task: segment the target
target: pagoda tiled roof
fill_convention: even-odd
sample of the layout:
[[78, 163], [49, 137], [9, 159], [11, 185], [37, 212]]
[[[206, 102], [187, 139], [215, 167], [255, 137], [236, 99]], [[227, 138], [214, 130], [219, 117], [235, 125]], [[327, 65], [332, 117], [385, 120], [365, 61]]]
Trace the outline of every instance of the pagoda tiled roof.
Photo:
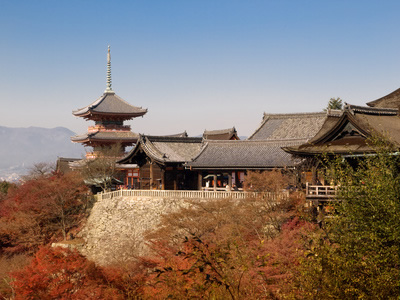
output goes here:
[[343, 113], [340, 117], [332, 118], [334, 117], [327, 118], [320, 131], [310, 140], [306, 143], [296, 146], [285, 147], [285, 151], [294, 154], [302, 156], [315, 155], [319, 155], [323, 153], [348, 154], [361, 154], [374, 152], [373, 147], [368, 144], [367, 139], [374, 136], [383, 138], [396, 147], [400, 147], [400, 117], [397, 109], [382, 108], [348, 105], [346, 104]]
[[237, 136], [237, 132], [234, 126], [232, 128], [217, 130], [205, 130], [203, 134], [203, 137], [206, 139], [217, 140], [229, 140], [234, 139], [238, 140], [240, 138]]
[[104, 92], [103, 95], [91, 104], [83, 108], [73, 111], [73, 115], [80, 117], [90, 118], [91, 115], [116, 115], [124, 117], [124, 119], [130, 119], [135, 117], [142, 116], [147, 113], [147, 109], [142, 109], [144, 108], [134, 106], [128, 103], [113, 92]]
[[97, 141], [116, 141], [133, 142], [133, 143], [137, 141], [139, 137], [139, 134], [129, 131], [119, 131], [121, 132], [115, 131], [106, 132], [104, 131], [99, 131], [97, 132], [91, 133], [87, 133], [71, 137], [71, 141], [76, 142]]
[[303, 139], [294, 139], [290, 140], [251, 140], [225, 141], [207, 140], [205, 146], [199, 154], [194, 160], [187, 163], [187, 166], [196, 169], [266, 169], [275, 168], [292, 167], [300, 163], [300, 159], [293, 159], [291, 155], [282, 150], [281, 147], [288, 146], [293, 146], [302, 144], [307, 140]]
[[299, 113], [277, 114], [268, 114], [264, 113], [263, 119], [260, 125], [252, 135], [247, 140], [272, 140], [311, 139], [319, 131], [328, 115], [328, 113], [329, 112], [312, 112], [314, 113]]
[[127, 156], [119, 161], [119, 163], [135, 163], [135, 155], [140, 151], [144, 151], [149, 158], [163, 164], [168, 163], [183, 163], [193, 159], [200, 151], [203, 145], [202, 143], [203, 139], [199, 137], [184, 137], [162, 136], [153, 136], [141, 135], [135, 147], [129, 152]]

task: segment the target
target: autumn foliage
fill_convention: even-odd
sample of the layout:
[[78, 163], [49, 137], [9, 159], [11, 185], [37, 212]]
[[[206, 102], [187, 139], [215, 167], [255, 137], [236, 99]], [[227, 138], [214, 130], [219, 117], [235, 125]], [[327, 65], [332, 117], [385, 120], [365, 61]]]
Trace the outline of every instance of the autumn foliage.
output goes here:
[[244, 187], [246, 191], [250, 191], [262, 193], [269, 192], [280, 192], [289, 185], [289, 180], [288, 176], [284, 175], [281, 170], [273, 169], [275, 170], [261, 172], [259, 171], [247, 171], [246, 179], [244, 183]]
[[[256, 192], [246, 199], [218, 199], [199, 201], [188, 201], [178, 210], [162, 216], [160, 225], [146, 235], [150, 252], [146, 257], [137, 257], [133, 249], [126, 249], [137, 261], [121, 266], [97, 266], [75, 251], [44, 246], [54, 239], [64, 237], [67, 232], [79, 226], [85, 216], [88, 205], [83, 196], [86, 190], [79, 178], [59, 175], [40, 176], [19, 186], [10, 188], [0, 204], [0, 239], [1, 247], [0, 268], [8, 264], [7, 272], [0, 272], [4, 283], [0, 285], [0, 294], [3, 298], [28, 299], [367, 299], [398, 299], [397, 281], [399, 272], [399, 177], [397, 156], [384, 155], [368, 159], [356, 170], [350, 166], [343, 168], [343, 161], [332, 174], [341, 176], [336, 181], [346, 183], [340, 195], [344, 201], [334, 207], [338, 214], [328, 219], [322, 228], [308, 221], [304, 203], [304, 195], [300, 192], [292, 192], [288, 198], [281, 190], [288, 184], [287, 179], [280, 171], [263, 172], [249, 172], [246, 184], [247, 190]], [[30, 262], [27, 254], [33, 254]]]
[[262, 298], [277, 299], [292, 294], [294, 277], [299, 275], [297, 267], [303, 254], [302, 248], [302, 235], [313, 229], [313, 225], [295, 218], [282, 226], [281, 234], [276, 238], [268, 240], [259, 239], [257, 235], [227, 239], [221, 242], [214, 234], [203, 239], [194, 236], [185, 240], [181, 249], [177, 251], [165, 246], [156, 245], [158, 252], [153, 261], [157, 265], [155, 273], [149, 278], [147, 286], [144, 290], [147, 295], [158, 295], [154, 298], [161, 299], [171, 298], [176, 299], [207, 298], [214, 299], [258, 299]]
[[0, 243], [2, 252], [13, 253], [32, 252], [36, 250], [38, 246], [46, 244], [56, 239], [65, 238], [68, 231], [77, 226], [83, 220], [88, 204], [87, 189], [82, 180], [77, 174], [71, 173], [65, 175], [59, 174], [51, 174], [33, 179], [21, 184], [9, 191], [5, 199], [0, 202]]
[[105, 269], [97, 266], [75, 251], [72, 251], [58, 247], [54, 248], [42, 247], [35, 255], [30, 264], [21, 270], [11, 273], [14, 280], [12, 283], [15, 293], [15, 299], [79, 299], [121, 299], [133, 298], [141, 293], [140, 287], [142, 286], [142, 276], [120, 270], [109, 268]]
[[301, 214], [304, 199], [301, 194], [294, 193], [288, 198], [277, 198], [264, 195], [243, 200], [227, 199], [208, 200], [203, 202], [189, 202], [189, 205], [176, 212], [164, 216], [160, 227], [148, 235], [154, 254], [147, 259], [155, 265], [155, 270], [149, 278], [143, 292], [147, 295], [156, 295], [157, 299], [171, 298], [176, 299], [204, 298], [217, 299], [238, 299], [281, 298], [288, 294], [293, 295], [293, 278], [298, 275], [297, 267], [304, 253], [302, 236], [315, 229], [313, 225], [303, 220]]

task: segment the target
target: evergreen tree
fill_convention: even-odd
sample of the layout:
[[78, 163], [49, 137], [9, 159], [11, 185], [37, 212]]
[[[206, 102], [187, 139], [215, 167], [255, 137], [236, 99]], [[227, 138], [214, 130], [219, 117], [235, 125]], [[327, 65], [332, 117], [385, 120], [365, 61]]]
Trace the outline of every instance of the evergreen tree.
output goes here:
[[391, 148], [383, 147], [378, 150], [376, 155], [366, 156], [351, 164], [338, 159], [328, 166], [333, 180], [340, 185], [340, 191], [338, 197], [341, 201], [335, 206], [336, 214], [326, 221], [325, 227], [311, 239], [308, 258], [304, 262], [303, 276], [301, 284], [308, 298], [321, 299], [399, 299], [400, 295], [399, 283], [400, 251], [400, 189], [399, 158]]
[[339, 110], [343, 109], [343, 102], [341, 98], [337, 97], [338, 98], [330, 98], [328, 105], [326, 109], [324, 109], [325, 111], [328, 110], [332, 109], [335, 110]]

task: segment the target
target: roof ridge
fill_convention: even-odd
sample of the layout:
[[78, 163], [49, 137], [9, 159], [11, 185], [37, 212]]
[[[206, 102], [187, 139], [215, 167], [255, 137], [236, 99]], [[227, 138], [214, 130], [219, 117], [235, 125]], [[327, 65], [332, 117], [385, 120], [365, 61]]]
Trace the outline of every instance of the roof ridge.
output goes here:
[[[210, 140], [207, 140], [207, 142], [205, 142], [204, 146], [203, 146], [198, 154], [193, 158], [192, 159], [191, 161], [195, 161], [205, 150], [208, 146], [209, 145], [208, 141]], [[187, 163], [188, 162], [185, 162], [185, 166]]]
[[392, 108], [381, 108], [365, 106], [361, 106], [348, 104], [346, 103], [344, 110], [348, 111], [351, 113], [357, 112], [360, 113], [372, 114], [376, 114], [383, 115], [381, 114], [390, 115], [398, 115], [399, 111], [398, 109]]
[[145, 135], [141, 135], [144, 137], [148, 138], [148, 140], [152, 142], [155, 141], [175, 142], [183, 142], [181, 143], [190, 142], [201, 142], [203, 138], [201, 137], [189, 137], [171, 136], [161, 136]]
[[254, 135], [259, 132], [264, 125], [267, 121], [269, 118], [269, 117], [264, 111], [263, 116], [263, 118], [259, 126], [246, 140], [251, 140]]
[[100, 97], [90, 104], [81, 108], [77, 109], [78, 110], [73, 110], [73, 114], [79, 113], [79, 112], [84, 110], [87, 109], [92, 108], [98, 105], [101, 101], [106, 95], [104, 92]]
[[133, 105], [129, 103], [115, 93], [113, 95], [121, 101], [125, 103], [130, 106], [140, 109], [145, 110], [147, 113], [148, 109], [147, 108], [145, 109], [140, 106], [141, 107]]
[[203, 134], [217, 133], [224, 132], [230, 132], [228, 133], [235, 132], [236, 130], [234, 126], [233, 127], [225, 129], [223, 129], [209, 130], [205, 129]]
[[[154, 145], [152, 141], [147, 138], [147, 136], [141, 136], [143, 137], [142, 142], [141, 144], [144, 150], [147, 154], [148, 155], [152, 157], [156, 160], [159, 160], [159, 156], [163, 158], [161, 159], [165, 161], [165, 153], [163, 153]], [[151, 145], [151, 146], [149, 145], [150, 143]], [[157, 156], [158, 153], [158, 158]], [[139, 145], [139, 142], [138, 143]]]
[[207, 140], [207, 143], [220, 144], [226, 143], [227, 144], [235, 144], [252, 143], [256, 144], [257, 143], [261, 144], [268, 143], [272, 143], [301, 141], [306, 141], [310, 139], [304, 138], [294, 138], [292, 139], [270, 139], [250, 140]]
[[400, 88], [399, 88], [395, 90], [386, 95], [375, 100], [370, 101], [366, 103], [368, 106], [373, 107], [378, 103], [382, 101], [383, 100], [388, 99], [400, 93]]
[[264, 112], [264, 118], [267, 117], [277, 118], [277, 117], [281, 118], [300, 117], [305, 117], [315, 115], [327, 115], [327, 112], [323, 111], [319, 112], [309, 112], [291, 113], [268, 113], [268, 114]]

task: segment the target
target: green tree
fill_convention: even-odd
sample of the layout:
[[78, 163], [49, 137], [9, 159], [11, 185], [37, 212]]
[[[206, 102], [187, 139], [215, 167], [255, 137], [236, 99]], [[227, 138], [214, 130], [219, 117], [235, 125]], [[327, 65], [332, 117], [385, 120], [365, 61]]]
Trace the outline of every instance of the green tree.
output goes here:
[[328, 110], [332, 109], [335, 110], [339, 110], [343, 109], [343, 102], [341, 98], [337, 97], [338, 98], [330, 98], [326, 109], [324, 109], [325, 111]]
[[1, 181], [0, 184], [0, 201], [5, 198], [10, 190], [11, 189], [16, 187], [16, 184], [5, 181]]
[[334, 181], [341, 186], [338, 198], [340, 202], [335, 206], [336, 214], [326, 221], [324, 228], [311, 237], [308, 256], [303, 265], [303, 274], [301, 286], [308, 299], [399, 299], [400, 295], [399, 283], [400, 251], [400, 195], [399, 156], [388, 146], [378, 142], [376, 155], [368, 156], [355, 160], [344, 162], [339, 158], [328, 164], [329, 173]]

